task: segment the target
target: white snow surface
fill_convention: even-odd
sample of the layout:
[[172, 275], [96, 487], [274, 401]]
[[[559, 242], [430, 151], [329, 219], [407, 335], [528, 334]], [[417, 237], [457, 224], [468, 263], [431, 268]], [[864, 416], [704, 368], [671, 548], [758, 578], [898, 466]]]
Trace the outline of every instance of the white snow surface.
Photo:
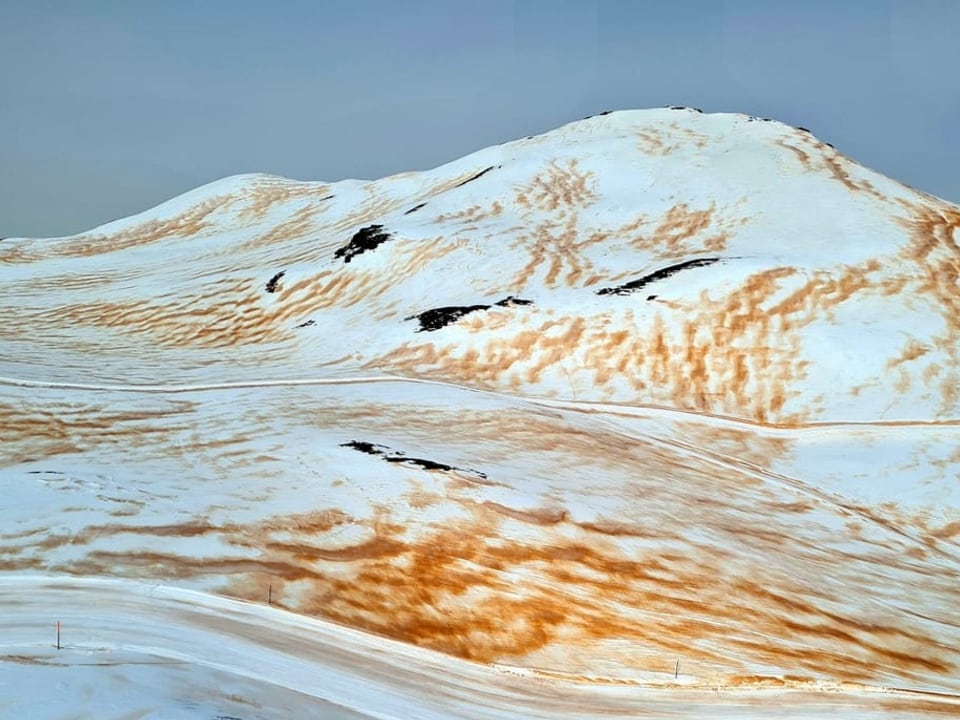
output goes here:
[[[258, 174], [223, 179], [145, 212], [69, 238], [0, 240], [0, 717], [371, 718], [769, 717], [919, 717], [960, 713], [960, 431], [960, 293], [960, 209], [859, 166], [805, 131], [747, 116], [667, 109], [609, 113], [478, 152], [434, 170], [371, 181], [302, 182]], [[60, 651], [51, 645], [58, 619], [66, 639]]]

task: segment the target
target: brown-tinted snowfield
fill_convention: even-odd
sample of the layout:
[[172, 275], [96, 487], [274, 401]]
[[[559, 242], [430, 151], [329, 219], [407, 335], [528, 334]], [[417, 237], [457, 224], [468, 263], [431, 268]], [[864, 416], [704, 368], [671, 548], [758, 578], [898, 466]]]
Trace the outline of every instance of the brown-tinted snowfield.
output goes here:
[[[442, 686], [458, 710], [423, 706], [419, 712], [484, 718], [511, 714], [488, 697], [514, 688], [516, 717], [572, 717], [567, 696], [583, 715], [663, 712], [669, 717], [744, 716], [774, 704], [807, 718], [834, 707], [852, 717], [950, 715], [960, 686], [960, 501], [958, 305], [960, 210], [858, 166], [804, 131], [741, 116], [658, 109], [585, 119], [540, 137], [487, 149], [442, 168], [369, 182], [304, 183], [263, 176], [228, 178], [137, 216], [68, 239], [0, 241], [0, 513], [0, 569], [11, 577], [115, 578], [164, 584], [272, 605], [263, 617], [332, 622], [348, 655], [355, 640], [403, 657], [414, 677], [434, 662], [460, 668]], [[62, 590], [90, 606], [100, 590], [115, 598], [118, 585]], [[274, 641], [264, 630], [242, 642], [270, 649]], [[150, 605], [141, 597], [124, 617], [132, 624]], [[326, 698], [319, 669], [307, 698]], [[178, 638], [191, 624], [159, 617]], [[355, 669], [359, 684], [386, 669]]]

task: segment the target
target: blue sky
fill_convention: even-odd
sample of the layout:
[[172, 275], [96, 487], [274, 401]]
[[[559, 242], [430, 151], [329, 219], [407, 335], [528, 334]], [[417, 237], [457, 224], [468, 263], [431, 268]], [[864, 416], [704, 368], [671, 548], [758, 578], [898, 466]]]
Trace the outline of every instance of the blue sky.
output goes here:
[[303, 179], [374, 178], [401, 171], [430, 168], [484, 146], [544, 131], [597, 111], [679, 104], [767, 116], [807, 127], [848, 155], [900, 181], [960, 203], [960, 3], [955, 0], [658, 0], [327, 0], [84, 0], [1, 0], [0, 23], [0, 236], [69, 234], [145, 209], [195, 186], [237, 172], [267, 172]]

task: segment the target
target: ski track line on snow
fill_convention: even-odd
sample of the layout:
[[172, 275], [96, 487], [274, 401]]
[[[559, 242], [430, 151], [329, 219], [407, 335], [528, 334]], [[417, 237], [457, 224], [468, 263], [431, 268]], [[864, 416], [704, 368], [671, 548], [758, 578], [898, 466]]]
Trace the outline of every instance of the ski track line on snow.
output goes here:
[[56, 381], [29, 380], [20, 378], [0, 377], [0, 385], [33, 388], [157, 394], [173, 394], [238, 389], [281, 387], [326, 386], [384, 383], [415, 383], [452, 388], [555, 409], [562, 409], [585, 414], [607, 414], [633, 417], [654, 415], [671, 416], [690, 416], [719, 425], [742, 426], [776, 432], [788, 432], [822, 428], [893, 427], [960, 427], [960, 419], [936, 420], [901, 419], [874, 421], [828, 421], [789, 425], [758, 422], [740, 418], [650, 404], [624, 405], [598, 402], [563, 400], [516, 395], [483, 388], [476, 388], [438, 380], [389, 375], [336, 378], [310, 378], [173, 385], [73, 383]]

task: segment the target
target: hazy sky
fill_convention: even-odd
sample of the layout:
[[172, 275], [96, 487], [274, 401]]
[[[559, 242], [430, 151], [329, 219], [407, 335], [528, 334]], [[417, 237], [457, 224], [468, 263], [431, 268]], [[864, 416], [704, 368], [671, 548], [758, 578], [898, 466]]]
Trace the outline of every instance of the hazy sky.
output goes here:
[[844, 153], [903, 182], [958, 203], [960, 195], [960, 0], [420, 0], [260, 0], [0, 0], [0, 236], [68, 234], [145, 209], [190, 188], [232, 173], [266, 172], [304, 179], [374, 178], [400, 171], [430, 168], [484, 146], [540, 132], [600, 110], [682, 105], [767, 116], [807, 127]]

